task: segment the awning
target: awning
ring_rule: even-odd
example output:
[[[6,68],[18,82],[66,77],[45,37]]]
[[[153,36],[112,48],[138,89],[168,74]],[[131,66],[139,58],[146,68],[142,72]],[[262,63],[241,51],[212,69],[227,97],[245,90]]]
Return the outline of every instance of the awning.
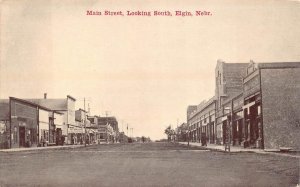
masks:
[[[222,119],[222,121],[225,121],[229,118],[227,116],[223,116]]]
[[[82,128],[68,128],[68,133],[84,133],[84,129]]]
[[[243,109],[247,109],[254,105],[255,105],[255,101],[252,102],[247,104],[242,107]]]
[[[96,133],[97,131],[98,130],[91,129],[87,129],[87,132],[90,133]]]

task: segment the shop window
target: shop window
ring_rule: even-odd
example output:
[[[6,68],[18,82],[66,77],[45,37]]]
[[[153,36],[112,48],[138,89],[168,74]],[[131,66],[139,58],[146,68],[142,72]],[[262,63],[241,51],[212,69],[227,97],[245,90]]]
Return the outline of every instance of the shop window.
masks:
[[[47,130],[41,130],[41,140],[48,141],[49,141],[49,131]]]

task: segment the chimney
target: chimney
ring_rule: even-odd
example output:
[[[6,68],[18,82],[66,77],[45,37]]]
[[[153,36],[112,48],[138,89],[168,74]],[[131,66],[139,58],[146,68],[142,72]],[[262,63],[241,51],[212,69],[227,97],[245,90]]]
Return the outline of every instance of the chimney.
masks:
[[[44,93],[44,99],[47,99],[47,93]]]

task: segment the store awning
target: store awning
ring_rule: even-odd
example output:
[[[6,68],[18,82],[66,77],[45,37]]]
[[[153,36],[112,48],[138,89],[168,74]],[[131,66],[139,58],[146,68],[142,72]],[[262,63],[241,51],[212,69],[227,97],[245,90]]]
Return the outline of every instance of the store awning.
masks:
[[[68,133],[84,133],[84,129],[82,128],[68,128]]]

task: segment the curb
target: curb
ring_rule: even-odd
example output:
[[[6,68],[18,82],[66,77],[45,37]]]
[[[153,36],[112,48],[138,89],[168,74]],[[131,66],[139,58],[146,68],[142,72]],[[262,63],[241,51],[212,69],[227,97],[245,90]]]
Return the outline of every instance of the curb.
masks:
[[[77,148],[84,147],[84,145],[67,145],[65,146],[54,146],[42,147],[26,148],[22,148],[8,149],[4,149],[0,150],[0,152],[8,153],[12,152],[16,152],[33,151],[47,150],[58,149],[73,149]],[[93,146],[91,145],[86,145],[89,146]]]
[[[192,147],[197,147],[206,149],[214,151],[229,153],[250,153],[263,154],[267,154],[281,156],[287,157],[298,158],[300,159],[300,155],[292,155],[284,153],[269,152],[265,151],[258,151],[244,150],[243,152],[243,150],[231,152],[228,152],[222,149],[215,148],[203,147],[205,146],[191,145],[192,144],[188,145]],[[187,144],[183,144],[178,142],[178,144],[188,146]]]

